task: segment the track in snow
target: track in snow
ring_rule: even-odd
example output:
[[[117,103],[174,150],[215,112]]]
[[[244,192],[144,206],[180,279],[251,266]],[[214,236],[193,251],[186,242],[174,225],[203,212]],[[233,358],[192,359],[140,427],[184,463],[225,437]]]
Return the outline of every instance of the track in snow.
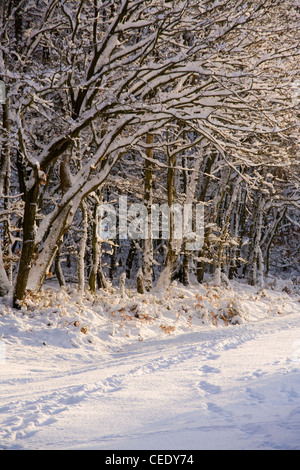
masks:
[[[123,347],[102,358],[100,354],[83,361],[78,352],[70,350],[61,352],[56,348],[40,348],[38,357],[36,348],[30,347],[20,350],[11,346],[8,350],[7,365],[0,365],[2,374],[0,398],[0,448],[5,449],[171,449],[300,449],[300,364],[292,359],[292,344],[300,338],[300,326],[297,316],[290,316],[225,328],[208,328],[198,333],[185,334],[163,340],[151,340]]]

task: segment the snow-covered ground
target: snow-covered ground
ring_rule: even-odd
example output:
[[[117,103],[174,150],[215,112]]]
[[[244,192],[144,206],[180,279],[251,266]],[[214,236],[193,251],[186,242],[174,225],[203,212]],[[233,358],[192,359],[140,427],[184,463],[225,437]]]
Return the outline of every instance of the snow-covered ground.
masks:
[[[20,311],[13,311],[7,298],[0,302],[0,449],[83,449],[129,450],[259,449],[300,449],[300,293],[287,286],[286,292],[279,286],[262,290],[233,282],[229,287],[198,286],[189,288],[173,285],[168,291],[142,296],[130,291],[122,299],[118,293],[99,292],[95,298],[88,294],[82,297],[74,290],[46,290],[38,296],[30,296]]]

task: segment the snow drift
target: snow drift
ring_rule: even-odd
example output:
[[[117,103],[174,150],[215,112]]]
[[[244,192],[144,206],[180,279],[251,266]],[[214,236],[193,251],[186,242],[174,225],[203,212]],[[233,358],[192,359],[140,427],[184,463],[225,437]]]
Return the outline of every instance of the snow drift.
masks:
[[[275,449],[300,449],[300,428],[299,367],[300,359],[299,286],[285,283],[261,290],[243,284],[231,283],[228,288],[205,285],[187,288],[173,284],[170,289],[153,294],[139,295],[127,289],[122,298],[118,291],[79,295],[73,287],[64,290],[49,287],[39,294],[29,294],[20,311],[12,310],[9,297],[2,299],[0,306],[1,401],[0,412],[0,449]]]

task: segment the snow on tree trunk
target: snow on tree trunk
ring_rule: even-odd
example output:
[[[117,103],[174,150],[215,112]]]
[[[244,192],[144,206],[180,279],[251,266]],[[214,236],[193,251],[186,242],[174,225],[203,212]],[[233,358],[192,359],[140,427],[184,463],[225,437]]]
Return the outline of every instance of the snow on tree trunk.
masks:
[[[144,282],[144,278],[143,273],[141,269],[140,268],[137,274],[137,291],[139,294],[143,294],[145,293]]]
[[[152,287],[153,254],[152,224],[151,209],[153,202],[153,163],[146,158],[145,161],[145,170],[144,199],[148,217],[147,223],[148,223],[147,231],[147,235],[143,242],[143,274],[144,284],[145,290],[149,292]],[[151,146],[154,141],[154,137],[152,134],[148,133],[146,137],[146,144],[150,147],[146,147],[146,153],[147,157],[153,159],[153,148],[149,146]]]
[[[49,228],[46,242],[42,247],[42,249],[37,253],[34,266],[30,270],[28,276],[28,289],[31,290],[36,291],[40,290],[50,269],[60,243],[63,236],[67,231],[74,216],[69,214],[75,209],[71,203],[70,205],[65,207]]]
[[[219,286],[221,285],[221,267],[222,266],[218,265],[215,270],[214,277],[214,285]]]
[[[82,222],[82,226],[80,246],[79,254],[78,259],[78,290],[83,293],[85,289],[85,257],[87,237],[88,223],[87,205],[85,201],[82,201],[81,206]]]
[[[55,273],[60,286],[63,287],[67,286],[66,285],[64,274],[61,264],[60,255],[61,247],[61,243],[60,243],[57,250],[55,257]]]
[[[262,231],[263,216],[264,200],[262,195],[260,194],[258,198],[258,202],[255,214],[255,219],[254,240],[251,257],[250,258],[250,276],[251,276],[249,280],[252,285],[258,284],[263,285],[263,267],[261,247],[260,247]]]
[[[8,293],[11,287],[10,283],[7,276],[6,272],[3,265],[2,251],[0,248],[0,297],[2,297]]]
[[[3,123],[2,123],[4,142],[1,150],[0,169],[0,200],[4,195],[3,208],[8,211],[9,198],[10,164],[10,154],[9,133],[10,123],[8,98],[2,106],[3,114]],[[9,278],[5,269],[4,270],[3,260],[2,243],[0,238],[0,297],[4,296],[9,291],[11,286],[12,268],[10,262],[10,274]],[[11,236],[9,228],[9,215],[8,213],[3,223],[4,227],[3,233],[4,243],[6,242],[8,255],[11,257]]]
[[[126,278],[126,274],[125,272],[121,274],[120,279],[120,295],[122,298],[126,296],[125,285]]]
[[[164,263],[163,269],[157,282],[155,288],[156,290],[168,288],[171,282],[175,262],[180,253],[181,248],[183,241],[182,237],[180,238],[176,238],[176,208],[174,203],[175,201],[175,176],[176,154],[168,152],[167,186],[169,221],[169,230],[167,248],[167,252]]]
[[[26,293],[28,279],[29,275],[32,270],[32,263],[33,263],[36,246],[36,217],[40,184],[39,183],[37,174],[39,169],[35,169],[35,180],[31,188],[27,191],[25,205],[23,223],[23,241],[22,248],[13,297],[14,306],[19,307],[19,301],[23,299]]]
[[[92,292],[96,292],[97,274],[100,267],[101,245],[98,234],[98,229],[100,221],[99,218],[98,204],[102,201],[98,197],[94,207],[93,218],[92,241],[92,266],[89,279],[89,287]]]
[[[253,267],[253,280],[261,279],[262,264],[269,258],[270,243],[261,240],[276,216],[270,209],[299,208],[299,171],[297,123],[298,95],[292,96],[299,74],[299,45],[292,32],[297,30],[298,8],[294,0],[254,2],[218,2],[212,7],[206,2],[144,2],[132,0],[113,2],[79,1],[25,2],[13,1],[0,3],[0,74],[9,89],[11,120],[9,127],[5,123],[5,111],[0,109],[2,125],[0,131],[1,160],[7,147],[11,160],[10,197],[17,202],[9,205],[1,195],[1,212],[12,223],[6,225],[7,238],[1,231],[3,254],[9,254],[10,272],[14,274],[14,301],[23,299],[27,288],[40,289],[62,239],[73,223],[81,202],[112,177],[108,184],[127,189],[134,201],[144,201],[143,189],[136,194],[138,171],[145,167],[142,158],[150,159],[144,144],[146,136],[155,136],[155,167],[160,169],[158,197],[162,201],[170,190],[169,177],[175,169],[166,162],[166,155],[200,161],[195,181],[201,185],[198,200],[207,202],[209,226],[206,231],[205,247],[200,254],[205,261],[198,272],[200,278],[213,258],[217,268],[226,267],[226,257],[229,253],[245,266],[245,276]],[[248,254],[241,239],[237,250],[232,249],[232,229],[222,219],[229,206],[231,215],[237,214],[238,199],[230,206],[233,188],[228,188],[227,173],[240,176],[243,181],[244,200],[242,220],[243,232],[252,251]],[[171,224],[166,261],[158,284],[170,282],[176,260],[181,251],[181,243],[173,237]],[[257,181],[262,175],[266,176],[262,190],[269,195],[269,212],[264,214],[263,231],[258,213],[252,219],[253,227],[247,232],[255,208]],[[153,255],[150,240],[145,245],[145,279],[149,288]],[[204,139],[209,159],[204,163],[196,143]],[[183,201],[183,191],[173,191],[171,204]],[[298,218],[297,212],[294,221],[288,221],[289,227],[297,228]],[[242,249],[250,262],[248,268],[240,255]],[[166,167],[169,167],[167,189],[165,183]],[[0,268],[6,286],[3,262]],[[271,182],[266,170],[275,178]],[[51,51],[51,62],[45,52]]]

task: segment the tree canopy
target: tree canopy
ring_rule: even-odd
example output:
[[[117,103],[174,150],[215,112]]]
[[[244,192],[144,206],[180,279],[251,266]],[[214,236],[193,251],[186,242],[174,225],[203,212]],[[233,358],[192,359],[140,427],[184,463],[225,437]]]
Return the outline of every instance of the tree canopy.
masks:
[[[264,276],[274,270],[296,268],[299,263],[299,166],[299,2],[293,0],[227,1],[103,0],[7,0],[2,3],[0,14],[0,78],[5,85],[6,99],[0,107],[1,195],[1,228],[0,291],[3,296],[13,284],[15,307],[24,297],[28,289],[40,290],[46,278],[54,274],[62,285],[67,277],[84,289],[87,284],[93,290],[98,286],[104,287],[122,272],[134,278],[141,267],[147,291],[152,288],[152,281],[160,285],[171,282],[175,275],[186,284],[193,274],[199,283],[209,274],[218,284],[227,277],[242,277],[253,283],[263,283]],[[99,223],[97,208],[106,201],[116,206],[119,195],[127,195],[129,203],[142,203],[149,210],[153,204],[202,204],[204,208],[204,242],[201,249],[189,250],[184,237],[176,240],[171,216],[168,239],[128,239],[102,240],[96,229]]]

